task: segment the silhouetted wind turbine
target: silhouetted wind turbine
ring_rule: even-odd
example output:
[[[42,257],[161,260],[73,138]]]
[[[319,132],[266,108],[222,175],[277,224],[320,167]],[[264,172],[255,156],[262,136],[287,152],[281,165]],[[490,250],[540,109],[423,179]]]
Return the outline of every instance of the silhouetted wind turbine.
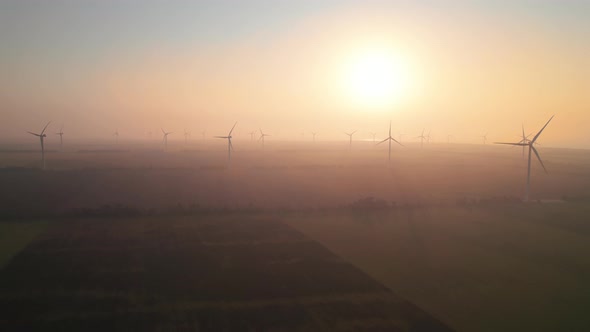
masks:
[[[431,142],[431,130],[429,130],[429,132],[427,136],[426,135],[427,143],[430,144]]]
[[[372,135],[373,143],[375,143],[376,139],[376,133],[372,132],[370,132],[371,137]]]
[[[45,169],[45,165],[44,146],[44,139],[46,136],[45,132],[47,128],[51,122],[48,122],[41,132],[40,134],[34,133],[29,131],[28,133],[35,136],[39,137],[41,146],[41,153],[42,169]]]
[[[389,135],[386,139],[376,144],[378,145],[387,141],[389,141],[389,149],[388,158],[388,162],[390,162],[391,152],[391,142],[393,141],[397,143],[402,146],[404,145],[400,143],[400,142],[394,139],[391,134],[391,120],[390,122],[389,131]]]
[[[256,132],[254,131],[250,132],[249,134],[251,137],[251,142],[253,142],[254,136]]]
[[[487,139],[488,133],[485,133],[487,134],[481,136],[484,145],[487,144]]]
[[[421,135],[416,137],[417,139],[418,137],[421,141],[421,148],[423,148],[423,146],[424,140],[428,137],[424,136],[425,129],[424,128]]]
[[[236,122],[229,132],[227,136],[213,136],[216,138],[220,138],[227,139],[228,141],[228,162],[232,161],[231,160],[231,151],[233,150],[233,146],[231,141],[232,137],[232,133],[234,129],[237,124],[237,122]]]
[[[528,202],[530,195],[530,185],[531,167],[532,153],[534,152],[541,165],[547,174],[547,171],[543,162],[539,154],[534,145],[541,134],[554,117],[553,115],[535,136],[533,139],[526,142],[510,143],[499,142],[495,142],[495,144],[499,144],[517,146],[521,146],[525,147],[528,146],[529,150],[528,160],[527,175],[526,187],[524,200]]]
[[[64,133],[63,132],[63,125],[62,125],[59,132],[55,134],[60,136],[60,150],[63,150],[63,137]]]
[[[167,149],[168,139],[168,135],[172,134],[172,132],[167,132],[163,130],[165,129],[161,128],[161,130],[163,134],[163,141],[165,149],[166,151]]]
[[[113,135],[114,137],[115,135],[115,142],[118,143],[119,133],[117,128]]]
[[[264,148],[265,138],[266,136],[270,136],[270,134],[267,134],[263,133],[263,132],[259,127],[260,133],[259,142],[260,140],[262,144],[262,148]]]
[[[191,133],[191,132],[186,130],[185,128],[184,130],[185,144],[189,143],[188,142],[189,137],[190,139]]]
[[[315,144],[317,132],[311,132],[312,136],[312,140]]]
[[[356,130],[350,133],[347,133],[345,132],[346,135],[349,136],[349,150],[351,150],[352,146],[352,139],[353,135],[358,131]]]

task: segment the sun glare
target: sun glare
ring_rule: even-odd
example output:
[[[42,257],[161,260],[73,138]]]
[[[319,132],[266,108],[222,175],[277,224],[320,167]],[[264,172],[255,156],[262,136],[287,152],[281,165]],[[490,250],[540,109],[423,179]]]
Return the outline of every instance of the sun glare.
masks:
[[[404,94],[408,86],[407,68],[401,59],[390,53],[385,51],[373,51],[360,54],[352,59],[347,67],[346,88],[348,95],[352,97],[355,103],[365,106],[386,106],[396,103]]]

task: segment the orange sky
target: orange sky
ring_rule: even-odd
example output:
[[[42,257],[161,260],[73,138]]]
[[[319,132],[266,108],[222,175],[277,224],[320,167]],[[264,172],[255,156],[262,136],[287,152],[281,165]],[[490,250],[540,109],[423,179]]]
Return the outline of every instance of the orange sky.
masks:
[[[301,131],[319,131],[324,139],[346,139],[341,132],[358,129],[360,139],[375,131],[384,134],[391,118],[395,131],[415,136],[426,126],[441,141],[451,132],[459,142],[477,141],[479,135],[489,132],[491,140],[511,139],[519,130],[522,121],[529,132],[538,129],[553,113],[558,115],[543,137],[545,145],[590,147],[590,72],[590,39],[582,39],[590,33],[564,31],[557,20],[546,22],[533,17],[471,9],[446,12],[427,7],[396,9],[354,4],[310,12],[290,19],[288,23],[253,29],[243,36],[200,43],[164,43],[157,39],[132,47],[119,47],[91,59],[70,57],[56,66],[51,55],[25,55],[13,61],[3,61],[6,74],[0,81],[2,101],[0,119],[10,127],[0,134],[0,139],[19,139],[26,130],[35,130],[49,120],[65,127],[68,134],[75,137],[108,138],[117,127],[123,137],[142,137],[147,130],[157,131],[160,127],[179,132],[186,128],[198,132],[205,130],[212,135],[224,133],[235,120],[239,122],[235,134],[242,135],[260,127],[282,139],[299,139]],[[349,66],[346,61],[359,52],[384,49],[394,51],[408,73],[409,79],[402,95],[387,105],[376,106],[355,102],[343,85]]]

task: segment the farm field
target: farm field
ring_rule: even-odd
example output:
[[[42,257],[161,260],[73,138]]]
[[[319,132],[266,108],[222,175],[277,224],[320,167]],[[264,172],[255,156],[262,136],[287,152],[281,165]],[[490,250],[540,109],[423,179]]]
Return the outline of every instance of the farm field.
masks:
[[[201,218],[138,218],[134,219],[54,221],[46,231],[10,261],[0,272],[0,326],[9,331],[127,331],[131,330],[152,331],[174,330],[193,331],[234,331],[255,330],[278,331],[358,330],[401,331],[451,331],[429,315],[397,296],[359,270],[300,233],[270,218],[226,215]]]
[[[590,319],[587,314],[590,298],[590,203],[579,203],[512,205],[464,208],[454,207],[422,208],[387,212],[371,211],[346,213],[342,212],[293,216],[285,219],[290,225],[323,244],[342,258],[350,262],[395,291],[399,295],[438,317],[457,331],[584,331],[590,330]]]

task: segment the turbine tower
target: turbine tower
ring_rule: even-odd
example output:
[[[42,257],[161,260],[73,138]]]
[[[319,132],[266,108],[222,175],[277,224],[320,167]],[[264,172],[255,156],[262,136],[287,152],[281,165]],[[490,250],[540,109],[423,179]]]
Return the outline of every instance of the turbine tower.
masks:
[[[428,137],[424,136],[425,129],[424,128],[421,135],[416,137],[417,139],[418,137],[421,141],[421,148],[423,148],[423,146],[424,140]]]
[[[168,146],[168,135],[172,134],[172,132],[166,132],[162,127],[161,130],[163,134],[163,141],[165,150],[167,150]]]
[[[262,147],[264,149],[265,138],[266,136],[270,136],[270,134],[267,134],[263,133],[263,131],[259,128],[260,133],[260,137],[259,137],[258,141],[261,141]]]
[[[553,115],[535,136],[533,139],[526,142],[509,143],[501,142],[495,142],[495,144],[500,144],[507,145],[528,147],[529,151],[528,158],[527,174],[526,187],[525,192],[524,201],[528,201],[530,197],[530,183],[531,169],[532,153],[534,152],[538,160],[546,173],[547,171],[543,162],[539,154],[534,145],[541,134],[554,117]]]
[[[345,132],[346,135],[349,136],[349,150],[353,149],[352,148],[352,139],[353,135],[358,131],[356,130],[350,133],[347,133]]]
[[[393,138],[391,134],[391,122],[390,120],[389,132],[389,136],[385,139],[378,143],[376,144],[378,145],[387,141],[389,142],[388,163],[389,162],[390,164],[391,154],[391,142],[393,141],[397,143],[401,146],[404,146],[400,142]]]
[[[62,125],[59,132],[55,134],[60,136],[60,150],[63,150],[63,137],[64,133],[63,132],[63,125]]]
[[[45,163],[44,144],[44,139],[46,136],[45,132],[47,128],[51,122],[48,122],[41,132],[40,134],[35,133],[31,132],[27,132],[30,134],[39,137],[41,146],[41,153],[42,169],[45,169]]]
[[[227,136],[213,136],[216,138],[228,139],[228,164],[231,160],[231,151],[233,150],[233,146],[231,141],[232,137],[232,133],[234,129],[237,124],[237,122],[236,122],[229,132]]]

